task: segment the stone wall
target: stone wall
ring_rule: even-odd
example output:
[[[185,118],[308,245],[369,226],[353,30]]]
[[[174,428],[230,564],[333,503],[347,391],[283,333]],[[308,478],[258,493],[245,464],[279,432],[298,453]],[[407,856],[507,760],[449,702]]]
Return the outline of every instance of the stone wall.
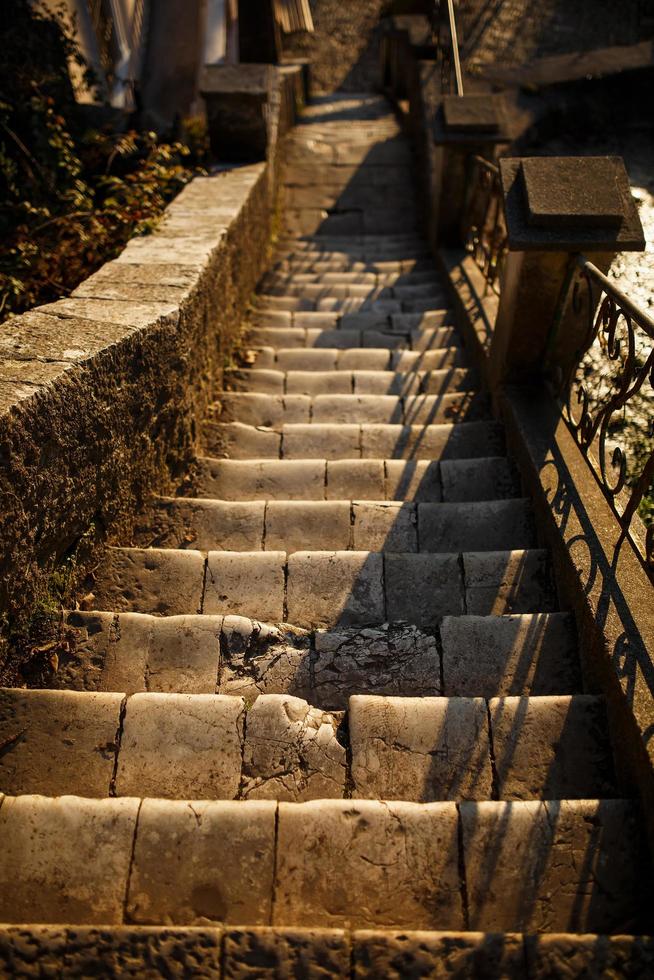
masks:
[[[117,259],[108,263],[76,289],[73,295],[6,322],[0,334],[0,611],[13,616],[41,592],[54,564],[74,551],[81,538],[111,540],[112,535],[128,532],[133,515],[150,491],[169,488],[194,457],[199,424],[220,382],[220,371],[238,337],[246,308],[266,262],[277,203],[279,156],[276,143],[289,122],[288,105],[295,105],[299,70],[281,71],[273,109],[268,161],[197,178],[172,202],[153,234],[133,239]]]

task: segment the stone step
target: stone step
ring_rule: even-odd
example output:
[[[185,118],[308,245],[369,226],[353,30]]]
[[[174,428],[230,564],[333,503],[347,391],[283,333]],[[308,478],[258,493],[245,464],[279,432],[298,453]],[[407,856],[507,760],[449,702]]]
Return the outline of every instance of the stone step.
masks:
[[[346,713],[322,711],[296,696],[272,694],[258,696],[252,705],[239,696],[155,693],[123,694],[0,688],[0,737],[5,748],[0,759],[0,781],[7,795],[107,797],[143,796],[170,799],[304,801],[347,798],[420,802],[475,800],[590,799],[617,796],[604,700],[593,696],[483,698],[352,696]]]
[[[338,273],[355,274],[359,273],[373,274],[379,279],[389,278],[394,281],[422,281],[423,276],[430,280],[436,273],[433,258],[391,259],[381,259],[366,261],[349,258],[345,252],[338,252],[330,256],[321,251],[294,253],[286,251],[275,254],[269,275],[287,275],[297,273],[331,274]]]
[[[105,976],[126,976],[127,963],[131,975],[152,980],[161,976],[160,963],[174,963],[180,975],[230,980],[256,976],[257,980],[333,978],[337,980],[406,980],[407,976],[511,977],[532,980],[565,976],[572,964],[575,976],[596,977],[598,960],[606,977],[645,977],[651,974],[654,961],[654,937],[559,933],[554,935],[395,930],[389,929],[357,930],[310,928],[191,926],[13,926],[0,926],[0,969],[7,977],[32,977],[34,963],[47,964],[55,969],[64,962],[68,977],[91,976],[100,966]],[[408,974],[406,964],[416,964],[420,972]]]
[[[447,328],[447,336],[454,338],[461,338],[454,324],[454,314],[449,309],[441,309],[416,313],[363,312],[343,313],[336,311],[283,311],[260,308],[254,308],[250,316],[251,328],[302,328],[312,331],[336,331],[389,333],[418,336],[427,331],[432,339],[436,330]]]
[[[285,345],[276,347],[266,346],[250,349],[248,359],[253,369],[285,371],[293,370],[304,371],[393,371],[401,373],[440,370],[468,364],[464,350],[456,346],[439,346],[436,342],[432,349],[412,350],[397,335],[363,334],[364,340],[369,336],[373,342],[368,346],[306,346],[302,343],[292,346],[284,346],[290,341],[304,339],[300,330],[280,330],[274,328],[265,332],[260,328],[256,334],[259,339]],[[349,340],[350,331],[335,331],[323,334],[330,343],[338,342],[345,335]],[[386,346],[376,346],[380,341],[386,342]],[[435,341],[442,339],[436,336]]]
[[[468,364],[466,352],[460,345],[460,337],[450,328],[421,330],[404,333],[393,331],[336,329],[332,330],[295,328],[260,327],[249,330],[247,337],[247,348],[243,356],[250,367],[284,370],[430,370],[453,366],[464,366]],[[329,351],[330,353],[312,353],[305,357],[298,355],[299,351]]]
[[[421,461],[348,459],[344,460],[233,460],[202,457],[198,460],[193,482],[193,496],[235,501],[258,500],[337,500],[341,499],[446,502],[474,501],[513,498],[520,495],[519,482],[508,461],[504,456],[464,460]]]
[[[49,686],[63,690],[235,695],[252,702],[261,694],[291,694],[330,712],[345,710],[352,694],[374,694],[408,698],[444,695],[453,697],[540,696],[579,693],[581,685],[574,621],[568,613],[555,613],[497,616],[447,616],[428,633],[406,623],[310,632],[287,625],[273,626],[243,617],[206,615],[159,617],[146,614],[72,611],[65,615],[66,627],[71,640],[69,653],[61,655],[57,669],[48,680]]]
[[[333,209],[307,208],[295,209],[289,206],[284,211],[283,226],[287,234],[314,234],[318,237],[346,234],[357,235],[367,233],[371,234],[388,232],[398,227],[408,232],[417,231],[419,224],[414,208],[403,205],[397,208],[353,208],[341,209],[337,206]],[[329,173],[326,171],[326,179],[329,180]]]
[[[484,421],[418,425],[352,423],[338,425],[314,423],[286,423],[280,431],[233,422],[229,423],[207,421],[203,428],[204,451],[213,456],[240,459],[282,458],[287,459],[405,459],[416,460],[469,459],[504,454],[504,432],[501,424],[494,421]]]
[[[518,931],[640,932],[647,919],[645,856],[635,807],[629,800],[611,800],[411,803],[345,799],[290,803],[267,801],[185,801],[127,798],[95,800],[71,796],[55,798],[27,795],[3,798],[0,808],[0,880],[9,884],[0,893],[0,918],[5,924],[32,922],[144,926],[225,924],[309,927],[475,930],[481,932]]]
[[[463,420],[472,421],[490,418],[490,398],[484,393],[472,391],[448,392],[440,395],[424,394],[406,396],[362,394],[318,394],[312,397],[300,394],[277,395],[257,392],[225,392],[220,393],[220,400],[209,409],[208,421],[235,422],[279,430],[287,423],[328,424],[348,424],[354,419],[364,423],[411,425],[426,425]]]
[[[423,296],[410,298],[406,297],[396,298],[375,295],[375,291],[363,286],[366,295],[360,295],[361,288],[353,285],[342,288],[348,295],[340,297],[328,294],[333,290],[327,290],[328,295],[324,295],[324,290],[320,287],[321,296],[313,297],[306,295],[306,291],[302,289],[300,295],[259,294],[258,299],[259,306],[271,310],[309,312],[341,312],[416,313],[433,311],[442,309],[447,302],[447,297],[442,293],[438,292]]]
[[[399,396],[425,394],[441,395],[448,392],[471,391],[481,386],[478,373],[471,369],[441,369],[436,371],[394,372],[387,370],[338,370],[317,371],[262,369],[243,368],[225,372],[223,382],[225,389],[229,391],[271,394],[275,395],[298,394],[310,396],[328,394],[394,395]]]
[[[161,497],[156,499],[143,516],[135,531],[134,542],[143,547],[235,551],[324,551],[367,550],[408,553],[441,553],[529,549],[536,544],[531,502],[523,499],[457,503],[337,500],[271,500],[230,502],[206,499]]]
[[[344,284],[346,283],[397,286],[410,286],[430,284],[445,289],[442,278],[434,267],[427,263],[423,266],[415,263],[404,271],[400,263],[378,263],[370,267],[363,263],[352,263],[353,269],[344,260],[316,260],[312,263],[306,259],[293,260],[285,259],[278,262],[265,274],[260,284],[263,292],[267,283],[281,284],[290,283]]]
[[[385,553],[369,551],[298,551],[287,555],[285,550],[260,552],[209,551],[207,557],[201,551],[151,548],[111,548],[95,571],[86,606],[97,611],[151,613],[167,616],[201,613],[212,615],[238,615],[273,622],[286,621],[303,628],[360,626],[403,621],[429,630],[444,616],[545,612],[556,611],[557,604],[547,552],[536,549],[458,553]]]
[[[280,281],[267,279],[265,283],[266,290],[261,294],[263,303],[268,303],[270,297],[282,297],[314,299],[333,298],[341,299],[350,297],[368,299],[371,303],[381,300],[433,300],[431,309],[441,309],[448,305],[448,295],[443,284],[433,279],[424,283],[406,283],[389,285],[366,282],[308,282],[303,279],[297,280],[293,277],[285,277]]]

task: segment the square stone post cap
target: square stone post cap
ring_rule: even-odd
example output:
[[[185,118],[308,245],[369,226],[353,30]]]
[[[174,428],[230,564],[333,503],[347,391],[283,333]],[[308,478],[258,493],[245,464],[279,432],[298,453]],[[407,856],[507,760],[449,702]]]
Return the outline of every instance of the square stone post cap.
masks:
[[[499,161],[505,208],[509,247],[510,251],[613,252],[629,250],[640,251],[646,246],[643,231],[622,157],[546,157],[504,158]]]
[[[217,95],[238,94],[267,97],[272,88],[274,67],[268,64],[243,63],[236,65],[205,65],[201,70],[199,90],[203,97]]]
[[[435,119],[433,135],[435,144],[496,144],[509,142],[507,119],[503,96],[488,94],[473,94],[469,95],[444,95]]]

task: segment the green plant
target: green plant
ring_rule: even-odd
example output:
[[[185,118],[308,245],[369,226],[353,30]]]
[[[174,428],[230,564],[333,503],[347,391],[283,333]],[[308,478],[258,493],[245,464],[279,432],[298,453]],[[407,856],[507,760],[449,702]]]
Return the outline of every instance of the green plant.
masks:
[[[125,127],[126,117],[89,125],[89,113],[76,103],[67,66],[72,61],[82,67],[87,84],[93,86],[93,76],[86,68],[74,38],[74,29],[61,11],[47,12],[25,0],[10,0],[11,16],[0,14],[4,42],[0,79],[0,234],[3,242],[0,254],[0,318],[26,310],[37,303],[53,300],[67,293],[103,262],[115,256],[132,235],[149,232],[167,203],[197,171],[207,155],[201,120],[187,121],[190,144],[160,142],[155,134]]]

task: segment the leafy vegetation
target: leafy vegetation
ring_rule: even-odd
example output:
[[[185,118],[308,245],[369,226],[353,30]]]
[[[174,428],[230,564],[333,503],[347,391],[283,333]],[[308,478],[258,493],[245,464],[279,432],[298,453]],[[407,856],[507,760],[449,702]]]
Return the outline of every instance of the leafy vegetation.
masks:
[[[206,139],[196,121],[189,128],[191,138],[186,142],[161,143],[155,134],[130,128],[124,115],[104,108],[77,105],[70,78],[69,63],[77,63],[89,87],[95,84],[75,42],[73,30],[63,11],[47,13],[26,0],[9,0],[0,11],[0,27],[4,41],[0,81],[0,319],[67,294],[99,265],[116,255],[132,235],[149,231],[166,204],[197,171],[206,154]]]

